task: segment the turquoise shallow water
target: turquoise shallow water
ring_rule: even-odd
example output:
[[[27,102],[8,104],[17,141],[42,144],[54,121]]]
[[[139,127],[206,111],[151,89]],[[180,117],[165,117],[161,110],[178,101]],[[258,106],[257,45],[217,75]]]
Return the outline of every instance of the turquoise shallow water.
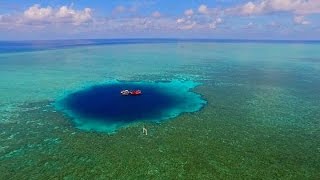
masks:
[[[245,43],[185,42],[171,42],[169,43],[153,43],[93,45],[62,48],[0,53],[0,131],[0,179],[57,178],[123,178],[150,178],[161,179],[165,178],[232,179],[264,178],[269,179],[315,179],[319,176],[320,164],[320,113],[320,43],[269,43],[249,42]],[[92,86],[112,82],[116,80],[126,82],[163,82],[163,86],[181,85],[186,93],[198,94],[207,102],[202,108],[195,104],[186,105],[184,110],[167,115],[168,120],[155,123],[143,121],[124,126],[112,135],[97,132],[85,131],[93,128],[79,125],[80,118],[56,107],[58,101],[69,94]],[[148,137],[142,134],[141,126],[148,127]],[[104,125],[98,125],[101,129],[105,129]]]

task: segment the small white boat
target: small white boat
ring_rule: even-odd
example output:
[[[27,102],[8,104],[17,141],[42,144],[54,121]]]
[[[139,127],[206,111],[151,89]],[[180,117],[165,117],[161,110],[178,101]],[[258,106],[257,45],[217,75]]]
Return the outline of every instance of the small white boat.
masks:
[[[130,91],[128,90],[123,90],[119,93],[121,93],[121,95],[125,96],[130,95]]]

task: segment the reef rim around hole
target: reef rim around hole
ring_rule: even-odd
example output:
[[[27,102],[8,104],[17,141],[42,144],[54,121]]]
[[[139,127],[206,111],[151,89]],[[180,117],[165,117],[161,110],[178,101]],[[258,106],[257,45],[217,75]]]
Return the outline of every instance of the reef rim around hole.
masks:
[[[207,102],[198,94],[191,91],[194,88],[200,84],[193,81],[183,81],[179,80],[165,81],[157,81],[153,82],[145,81],[117,81],[113,80],[95,85],[91,85],[75,91],[68,92],[57,100],[55,104],[56,109],[63,112],[73,119],[74,125],[81,130],[102,132],[113,133],[120,128],[128,126],[138,122],[160,122],[164,120],[176,117],[182,113],[187,112],[195,112],[201,109]],[[143,94],[140,96],[121,96],[120,91],[124,89],[141,89]]]

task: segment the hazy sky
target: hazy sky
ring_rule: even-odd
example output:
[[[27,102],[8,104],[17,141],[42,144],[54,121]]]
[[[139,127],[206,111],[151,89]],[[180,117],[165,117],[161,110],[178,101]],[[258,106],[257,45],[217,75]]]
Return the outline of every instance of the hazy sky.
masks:
[[[204,38],[227,39],[309,39],[320,40],[320,0],[202,0],[146,0],[142,1],[126,0],[44,0],[40,1],[32,0],[1,0],[0,5],[0,40],[45,39],[96,38]]]

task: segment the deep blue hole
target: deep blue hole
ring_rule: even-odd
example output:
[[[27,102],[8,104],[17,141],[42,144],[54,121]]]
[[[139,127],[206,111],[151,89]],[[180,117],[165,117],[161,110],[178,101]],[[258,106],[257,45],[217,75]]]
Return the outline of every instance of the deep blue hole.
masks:
[[[184,102],[183,98],[175,96],[169,92],[165,91],[158,87],[150,85],[137,84],[123,83],[118,84],[113,84],[96,86],[80,91],[71,94],[66,97],[64,101],[66,107],[74,113],[82,117],[95,119],[103,121],[114,122],[130,122],[143,119],[154,119],[161,118],[164,112]],[[120,91],[124,89],[130,89],[128,90],[138,89],[142,90],[143,95],[137,96],[121,96]]]

